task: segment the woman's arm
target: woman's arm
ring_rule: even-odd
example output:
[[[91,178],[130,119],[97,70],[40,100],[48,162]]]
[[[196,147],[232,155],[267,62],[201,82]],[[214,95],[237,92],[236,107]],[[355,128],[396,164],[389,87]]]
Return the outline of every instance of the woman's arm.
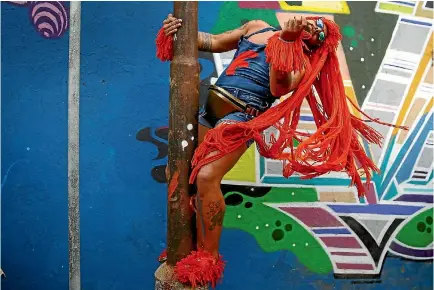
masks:
[[[259,29],[270,26],[263,21],[258,20],[254,20],[246,23],[240,27],[220,34],[212,34],[204,32],[198,32],[198,50],[203,51],[217,53],[229,51],[237,48],[241,36],[246,35],[248,31],[255,29]],[[172,14],[169,14],[167,18],[163,21],[163,25],[164,31],[166,35],[171,35],[175,34],[182,24],[182,19],[175,18]]]

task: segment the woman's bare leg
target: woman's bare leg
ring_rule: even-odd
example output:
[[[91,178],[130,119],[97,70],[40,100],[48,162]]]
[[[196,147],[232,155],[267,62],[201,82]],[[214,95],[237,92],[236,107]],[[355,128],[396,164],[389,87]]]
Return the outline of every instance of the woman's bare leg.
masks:
[[[215,161],[206,165],[199,170],[196,181],[198,192],[196,202],[197,212],[196,217],[198,248],[211,253],[214,257],[218,257],[219,242],[222,230],[223,220],[225,212],[225,202],[220,185],[222,180],[226,173],[230,171],[247,149],[246,144],[234,151]],[[200,137],[202,132],[199,128],[199,142],[203,141]],[[217,154],[215,151],[208,156]]]
[[[220,238],[222,230],[223,220],[225,212],[225,203],[220,185],[222,180],[226,173],[230,171],[247,149],[245,144],[238,149],[211,163],[206,165],[199,170],[196,180],[196,183],[198,192],[196,196],[196,206],[197,248],[210,252],[213,256],[218,257],[218,251]],[[198,137],[198,143],[201,143],[209,129],[199,124]],[[166,166],[166,177],[168,172]],[[209,156],[217,153],[213,152]]]

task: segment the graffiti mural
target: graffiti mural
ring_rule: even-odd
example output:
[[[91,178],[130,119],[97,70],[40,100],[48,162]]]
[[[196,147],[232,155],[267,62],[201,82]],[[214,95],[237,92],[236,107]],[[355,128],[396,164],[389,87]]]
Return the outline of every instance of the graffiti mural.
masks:
[[[346,92],[351,99],[372,116],[410,127],[406,132],[377,127],[385,136],[384,147],[366,147],[384,174],[374,176],[365,199],[359,200],[346,175],[335,173],[312,180],[301,181],[296,175],[287,180],[281,176],[281,163],[260,157],[255,146],[251,146],[238,163],[225,177],[221,186],[227,208],[221,242],[221,252],[227,263],[224,279],[217,289],[432,289],[433,251],[433,85],[432,47],[433,41],[433,1],[199,1],[198,29],[215,34],[236,28],[250,20],[261,19],[278,28],[288,16],[319,14],[335,20],[342,29],[343,37],[338,53]],[[84,289],[154,289],[153,274],[158,266],[157,256],[167,247],[167,186],[164,172],[168,157],[169,63],[161,63],[155,56],[155,37],[163,20],[173,9],[172,1],[83,1],[81,6],[80,129],[80,196],[82,283]],[[1,268],[8,275],[2,279],[2,289],[63,289],[68,287],[67,129],[69,1],[8,1],[1,4],[2,30],[2,161],[2,238]],[[234,52],[216,54],[199,52],[201,102],[208,88],[228,65]],[[315,128],[308,106],[303,106],[298,130],[312,132]],[[274,133],[271,127],[265,134]]]
[[[212,33],[219,33],[236,27],[252,19],[261,19],[276,27],[280,27],[287,18],[295,13],[304,15],[319,14],[334,20],[341,26],[344,38],[338,50],[346,94],[369,115],[393,123],[410,127],[407,132],[388,127],[373,125],[385,138],[382,148],[364,145],[383,173],[375,174],[372,182],[367,188],[367,196],[359,200],[354,188],[349,187],[350,181],[345,174],[335,173],[309,180],[301,180],[296,174],[287,179],[282,176],[282,162],[262,158],[252,145],[237,164],[225,177],[222,186],[227,206],[224,226],[250,233],[264,251],[269,252],[284,250],[293,252],[302,264],[311,271],[319,274],[334,273],[334,278],[355,279],[380,278],[385,259],[390,256],[429,262],[433,260],[433,98],[434,91],[433,76],[433,34],[432,1],[382,1],[370,3],[283,1],[255,2],[224,2]],[[203,95],[207,85],[212,84],[228,65],[235,51],[202,55],[201,60],[213,61],[215,72],[201,74]],[[385,34],[379,35],[377,29],[359,17],[352,18],[351,9],[353,5],[357,8],[363,6],[372,19],[389,27]],[[316,129],[310,110],[307,103],[302,108],[298,130],[309,133]],[[146,137],[139,140],[154,143],[158,148],[159,156],[168,147],[150,135],[151,128],[145,128]],[[265,134],[275,133],[271,127]],[[164,179],[153,177],[160,182]]]
[[[26,7],[28,10],[30,22],[41,36],[48,39],[55,39],[63,36],[64,33],[68,30],[69,26],[69,15],[68,10],[64,3],[59,1],[8,1],[8,3],[21,7]]]

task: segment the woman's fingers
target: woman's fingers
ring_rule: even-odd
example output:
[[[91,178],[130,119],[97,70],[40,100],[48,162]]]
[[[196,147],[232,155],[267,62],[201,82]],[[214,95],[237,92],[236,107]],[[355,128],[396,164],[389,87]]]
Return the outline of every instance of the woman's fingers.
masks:
[[[303,28],[307,26],[307,19],[304,17],[302,17],[302,21],[301,26],[302,24]]]
[[[177,32],[178,28],[174,28],[170,30],[165,33],[167,35],[171,35]]]
[[[182,20],[181,19],[171,18],[174,20],[167,19],[166,23],[163,25],[163,29],[164,29],[166,35],[173,34],[174,32],[174,30],[176,30],[180,27],[181,27]]]

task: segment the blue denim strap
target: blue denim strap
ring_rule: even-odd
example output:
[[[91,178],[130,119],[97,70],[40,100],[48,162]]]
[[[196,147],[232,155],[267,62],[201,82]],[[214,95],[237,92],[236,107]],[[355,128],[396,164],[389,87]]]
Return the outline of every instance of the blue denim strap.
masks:
[[[279,30],[273,27],[267,27],[265,28],[264,28],[255,32],[251,33],[251,34],[244,37],[246,39],[247,39],[252,36],[258,34],[263,33],[269,31],[277,31]]]

